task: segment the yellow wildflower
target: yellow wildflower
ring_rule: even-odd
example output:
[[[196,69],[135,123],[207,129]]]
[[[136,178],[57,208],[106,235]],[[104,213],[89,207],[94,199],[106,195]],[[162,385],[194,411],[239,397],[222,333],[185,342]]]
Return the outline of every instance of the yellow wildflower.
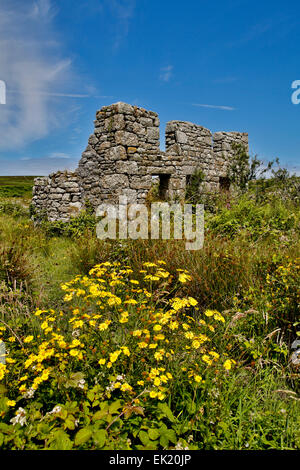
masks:
[[[31,341],[35,338],[33,336],[29,336],[24,339],[24,343],[28,343],[33,342]]]
[[[231,362],[229,359],[225,361],[223,365],[225,369],[225,370],[229,371],[231,368]]]

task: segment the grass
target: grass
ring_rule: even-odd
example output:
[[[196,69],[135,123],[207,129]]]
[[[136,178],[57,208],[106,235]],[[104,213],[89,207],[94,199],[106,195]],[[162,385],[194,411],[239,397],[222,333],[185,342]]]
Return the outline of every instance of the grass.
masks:
[[[222,372],[222,365],[212,372],[203,372],[204,382],[198,387],[192,385],[178,372],[165,402],[167,409],[156,403],[141,402],[144,416],[134,414],[128,419],[119,418],[104,432],[102,421],[94,426],[91,413],[93,407],[87,398],[98,393],[102,408],[115,403],[105,392],[92,392],[93,358],[103,346],[103,339],[87,342],[96,348],[83,366],[70,360],[66,366],[69,374],[84,371],[88,387],[84,393],[74,385],[57,395],[55,382],[38,390],[39,400],[28,403],[14,391],[9,398],[19,400],[18,406],[27,407],[33,417],[41,413],[47,424],[48,438],[44,438],[38,421],[31,424],[33,428],[38,425],[41,441],[26,435],[25,428],[18,425],[12,434],[7,434],[0,422],[0,443],[6,448],[90,448],[143,449],[147,448],[234,449],[300,449],[300,404],[299,367],[291,362],[291,344],[299,335],[299,205],[290,198],[282,203],[281,192],[272,189],[276,196],[257,202],[253,196],[255,189],[231,202],[231,208],[220,205],[214,214],[207,214],[205,243],[202,250],[188,253],[181,241],[102,241],[95,238],[90,214],[66,229],[56,225],[35,226],[28,216],[28,199],[7,198],[0,200],[0,320],[4,321],[22,341],[32,331],[38,344],[38,334],[43,334],[39,320],[31,314],[37,308],[64,313],[59,325],[63,334],[71,338],[69,319],[75,300],[71,300],[72,308],[64,299],[61,284],[69,282],[77,275],[86,276],[94,265],[108,261],[119,261],[124,265],[130,265],[136,278],[143,286],[144,274],[140,272],[144,263],[163,259],[172,279],[176,279],[179,269],[185,269],[191,274],[191,281],[186,284],[166,285],[153,290],[151,299],[164,306],[171,297],[193,297],[198,303],[194,318],[203,319],[207,310],[218,310],[226,321],[212,333],[212,343],[220,355],[226,354],[237,363],[228,373]],[[62,420],[47,422],[46,415],[57,403],[68,409],[75,407],[71,414],[80,424],[78,429]],[[5,405],[5,392],[0,388],[0,415],[7,425],[15,412]],[[88,300],[86,305],[80,304],[83,313],[89,311],[95,313],[98,309]],[[132,310],[132,321],[140,322],[140,306]],[[41,411],[37,411],[34,404],[42,401]],[[73,405],[75,401],[85,403],[84,408]],[[106,443],[99,447],[100,434]],[[118,325],[109,340],[118,334]],[[146,356],[145,368],[152,357]],[[85,431],[87,440],[80,440]],[[178,332],[178,347],[182,342]],[[133,371],[130,380],[136,380]]]
[[[34,179],[37,176],[0,176],[0,197],[20,198],[24,197],[25,198],[30,198],[32,195],[32,190],[34,183]]]

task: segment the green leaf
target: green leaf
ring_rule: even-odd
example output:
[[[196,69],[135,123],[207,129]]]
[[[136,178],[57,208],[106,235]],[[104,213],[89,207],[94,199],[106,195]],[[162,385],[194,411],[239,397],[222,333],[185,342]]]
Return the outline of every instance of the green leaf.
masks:
[[[71,373],[70,379],[77,381],[79,381],[83,379],[84,379],[84,374],[81,372],[77,372],[72,374]]]
[[[188,413],[192,415],[195,414],[197,408],[195,402],[189,402],[187,406],[187,409]]]
[[[149,438],[148,433],[144,431],[140,431],[139,433],[139,437],[144,446],[145,446],[149,445],[150,441]]]
[[[53,434],[53,438],[49,448],[52,450],[71,450],[73,446],[73,444],[68,435],[64,431],[60,430],[58,430]]]
[[[96,412],[93,416],[92,420],[95,421],[100,420],[106,417],[108,413],[108,410],[100,410]]]
[[[104,445],[106,441],[107,434],[105,430],[104,429],[100,429],[100,430],[94,432],[93,437],[95,445],[97,445],[98,448],[102,448]]]
[[[174,444],[178,443],[177,442],[177,437],[175,431],[172,429],[168,429],[168,431],[164,434],[168,439],[170,441]]]
[[[155,440],[159,438],[160,434],[158,430],[156,429],[149,429],[148,432],[149,437],[151,440]]]
[[[160,403],[158,404],[158,408],[172,423],[176,422],[176,420],[171,410],[167,404],[165,403]]]
[[[169,443],[168,437],[164,434],[160,437],[160,445],[163,447],[168,447]]]
[[[7,391],[7,388],[2,384],[0,384],[0,396],[3,395],[5,395]]]
[[[0,431],[7,432],[9,432],[11,428],[11,426],[5,423],[1,423],[0,421]]]
[[[110,405],[109,409],[109,413],[112,414],[118,414],[121,407],[122,406],[120,400],[118,400],[114,402]]]
[[[64,424],[66,428],[68,428],[70,430],[74,430],[75,428],[75,418],[72,416],[68,416],[68,418],[66,419]]]
[[[90,402],[94,401],[95,394],[94,391],[90,390],[87,392],[87,396],[88,400],[92,401]]]
[[[80,430],[79,430],[76,435],[75,438],[75,444],[76,446],[81,445],[87,442],[92,436],[92,430],[89,428],[84,428]]]

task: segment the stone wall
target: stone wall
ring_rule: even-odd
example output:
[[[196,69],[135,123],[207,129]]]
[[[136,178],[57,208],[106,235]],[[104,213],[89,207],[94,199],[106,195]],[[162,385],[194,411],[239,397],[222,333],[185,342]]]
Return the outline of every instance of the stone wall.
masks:
[[[196,169],[201,169],[205,176],[203,188],[206,192],[218,190],[222,181],[226,179],[228,164],[233,155],[233,143],[241,143],[248,149],[248,137],[247,133],[229,132],[219,132],[213,135],[209,130],[189,122],[171,121],[166,125],[166,152],[160,151],[159,120],[157,113],[123,103],[118,103],[105,107],[96,113],[94,133],[90,136],[87,147],[83,154],[75,173],[59,172],[48,177],[36,179],[34,188],[33,205],[37,214],[46,214],[49,220],[67,220],[81,209],[87,201],[95,208],[102,202],[118,202],[120,196],[127,196],[129,203],[136,202],[141,203],[145,201],[155,178],[160,182],[161,196],[171,200],[184,197],[188,176],[194,173]]]
[[[33,194],[32,203],[37,218],[46,216],[49,221],[54,221],[59,220],[64,221],[68,221],[71,216],[78,214],[82,207],[81,198],[81,190],[78,181],[77,173],[67,172],[58,172],[52,174],[47,177],[35,179],[35,185],[33,189]]]

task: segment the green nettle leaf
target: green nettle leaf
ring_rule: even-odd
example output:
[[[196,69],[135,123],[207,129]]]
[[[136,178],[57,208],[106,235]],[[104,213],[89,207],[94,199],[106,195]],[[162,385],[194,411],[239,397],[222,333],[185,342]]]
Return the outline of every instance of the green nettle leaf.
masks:
[[[68,415],[68,414],[67,410],[62,410],[60,413],[60,415],[61,419],[66,420]]]
[[[165,434],[165,435],[168,439],[170,441],[174,444],[178,443],[177,442],[177,437],[175,431],[172,429],[168,429],[166,433]]]
[[[161,435],[160,439],[160,443],[162,447],[168,447],[169,443],[169,441],[168,437],[164,434],[162,435]]]
[[[50,445],[49,449],[54,450],[71,450],[73,446],[73,444],[69,437],[64,431],[60,430],[57,430],[53,436],[53,439]]]
[[[7,432],[11,431],[9,430],[12,429],[12,426],[9,425],[5,423],[1,423],[0,421],[0,431]]]
[[[144,446],[145,446],[149,445],[150,441],[149,438],[148,433],[144,431],[140,431],[139,433],[139,437]]]
[[[120,400],[118,400],[114,402],[110,405],[109,409],[109,413],[112,414],[118,414],[120,409],[122,406]]]
[[[172,422],[176,422],[176,419],[173,414],[171,410],[167,404],[165,403],[159,403],[158,405],[158,409]]]
[[[149,437],[151,440],[155,440],[159,438],[160,434],[158,430],[156,429],[149,429],[148,432]]]
[[[70,430],[74,430],[75,428],[75,418],[72,416],[68,416],[64,423],[65,427],[69,429]]]
[[[106,417],[108,413],[108,410],[100,410],[98,411],[94,414],[92,419],[93,421],[97,421],[102,419]]]
[[[81,445],[87,442],[92,436],[92,430],[89,428],[84,428],[80,430],[79,430],[76,435],[75,438],[75,444],[76,446]]]
[[[90,400],[92,402],[94,401],[95,395],[94,391],[90,390],[87,392],[87,396],[88,400]]]
[[[104,445],[106,441],[107,434],[105,430],[104,429],[100,429],[100,430],[95,431],[93,435],[94,442],[95,444],[98,448],[102,448]]]

